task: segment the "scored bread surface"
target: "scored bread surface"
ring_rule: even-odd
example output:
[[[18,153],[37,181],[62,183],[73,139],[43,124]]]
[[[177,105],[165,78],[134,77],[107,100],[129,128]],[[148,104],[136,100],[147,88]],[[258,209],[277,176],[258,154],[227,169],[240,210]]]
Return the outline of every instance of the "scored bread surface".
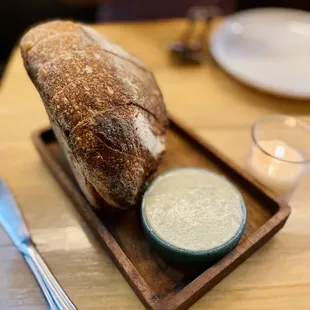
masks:
[[[165,148],[165,136],[168,123],[166,110],[161,93],[152,73],[145,67],[141,61],[87,26],[68,21],[54,21],[37,26],[26,33],[20,43],[21,51],[25,66],[29,75],[39,92],[43,101],[56,136],[69,162],[83,192],[91,203],[96,206],[101,206],[103,201],[111,206],[123,209],[135,205],[146,183],[157,166]]]

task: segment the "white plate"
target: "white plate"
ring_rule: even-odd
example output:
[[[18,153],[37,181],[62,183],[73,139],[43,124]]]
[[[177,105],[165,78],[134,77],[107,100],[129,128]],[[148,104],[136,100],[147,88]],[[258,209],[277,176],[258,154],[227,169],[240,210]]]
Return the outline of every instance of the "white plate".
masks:
[[[217,28],[211,39],[211,52],[216,61],[229,73],[239,80],[249,85],[262,90],[281,95],[297,98],[310,98],[310,13],[296,10],[282,9],[269,9],[255,9],[235,14],[225,19],[223,23]]]

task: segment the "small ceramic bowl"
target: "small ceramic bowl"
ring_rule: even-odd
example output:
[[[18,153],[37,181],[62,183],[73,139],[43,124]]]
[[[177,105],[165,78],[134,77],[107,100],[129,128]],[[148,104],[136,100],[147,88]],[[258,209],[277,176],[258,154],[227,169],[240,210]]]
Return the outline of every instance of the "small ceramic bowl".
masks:
[[[238,230],[232,238],[220,246],[208,250],[198,251],[194,251],[182,249],[168,243],[156,234],[152,229],[148,222],[144,212],[145,206],[145,198],[150,190],[161,176],[165,175],[168,173],[172,173],[177,170],[184,169],[201,169],[203,168],[179,168],[167,171],[154,179],[145,192],[142,202],[141,214],[142,222],[147,240],[157,253],[165,260],[174,263],[188,265],[199,264],[210,265],[224,256],[234,248],[238,243],[244,231],[246,223],[246,208],[243,199],[241,199],[242,221]],[[203,169],[210,173],[217,174],[206,169]]]

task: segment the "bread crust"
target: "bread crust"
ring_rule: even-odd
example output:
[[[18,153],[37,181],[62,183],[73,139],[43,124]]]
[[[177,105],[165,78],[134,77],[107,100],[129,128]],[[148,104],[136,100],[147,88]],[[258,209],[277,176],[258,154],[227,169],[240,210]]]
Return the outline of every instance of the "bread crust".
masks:
[[[167,114],[162,95],[153,75],[140,60],[131,55],[109,40],[87,26],[69,21],[53,21],[34,27],[23,36],[20,43],[21,52],[26,70],[40,94],[56,136],[69,162],[83,193],[92,205],[101,207],[106,204],[119,209],[125,209],[134,206],[139,199],[146,183],[158,165],[165,148],[165,139],[168,123]]]

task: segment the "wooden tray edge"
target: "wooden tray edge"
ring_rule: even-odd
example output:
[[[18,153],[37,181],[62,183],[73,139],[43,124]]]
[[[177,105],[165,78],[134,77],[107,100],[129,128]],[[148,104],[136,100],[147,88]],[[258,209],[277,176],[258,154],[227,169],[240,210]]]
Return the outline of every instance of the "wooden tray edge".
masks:
[[[147,308],[157,310],[163,310],[186,309],[217,284],[265,243],[282,228],[291,212],[291,208],[286,202],[278,200],[273,193],[262,186],[250,175],[245,171],[230,161],[226,156],[222,154],[211,145],[196,134],[193,131],[174,119],[173,117],[169,116],[172,125],[202,146],[208,149],[218,157],[227,167],[233,170],[247,181],[255,186],[269,198],[277,203],[279,210],[262,226],[247,239],[240,244],[230,253],[215,265],[208,269],[208,274],[204,272],[168,301],[163,301],[159,299],[150,288],[119,246],[114,244],[110,243],[112,237],[108,230],[102,225],[93,211],[89,217],[83,217],[87,222],[91,222],[95,221],[100,228],[99,231],[90,225],[90,228],[97,237],[99,233],[100,241],[103,235],[107,244],[100,242],[113,260],[140,300]],[[68,194],[72,194],[68,178],[64,172],[55,164],[53,159],[48,153],[44,152],[44,147],[42,143],[41,135],[51,128],[47,127],[36,131],[32,133],[32,139],[35,146],[45,163],[49,162],[48,167],[54,176],[62,175],[65,185],[64,191]],[[75,202],[83,209],[83,203],[75,198]],[[123,264],[119,263],[115,256],[123,260]]]

